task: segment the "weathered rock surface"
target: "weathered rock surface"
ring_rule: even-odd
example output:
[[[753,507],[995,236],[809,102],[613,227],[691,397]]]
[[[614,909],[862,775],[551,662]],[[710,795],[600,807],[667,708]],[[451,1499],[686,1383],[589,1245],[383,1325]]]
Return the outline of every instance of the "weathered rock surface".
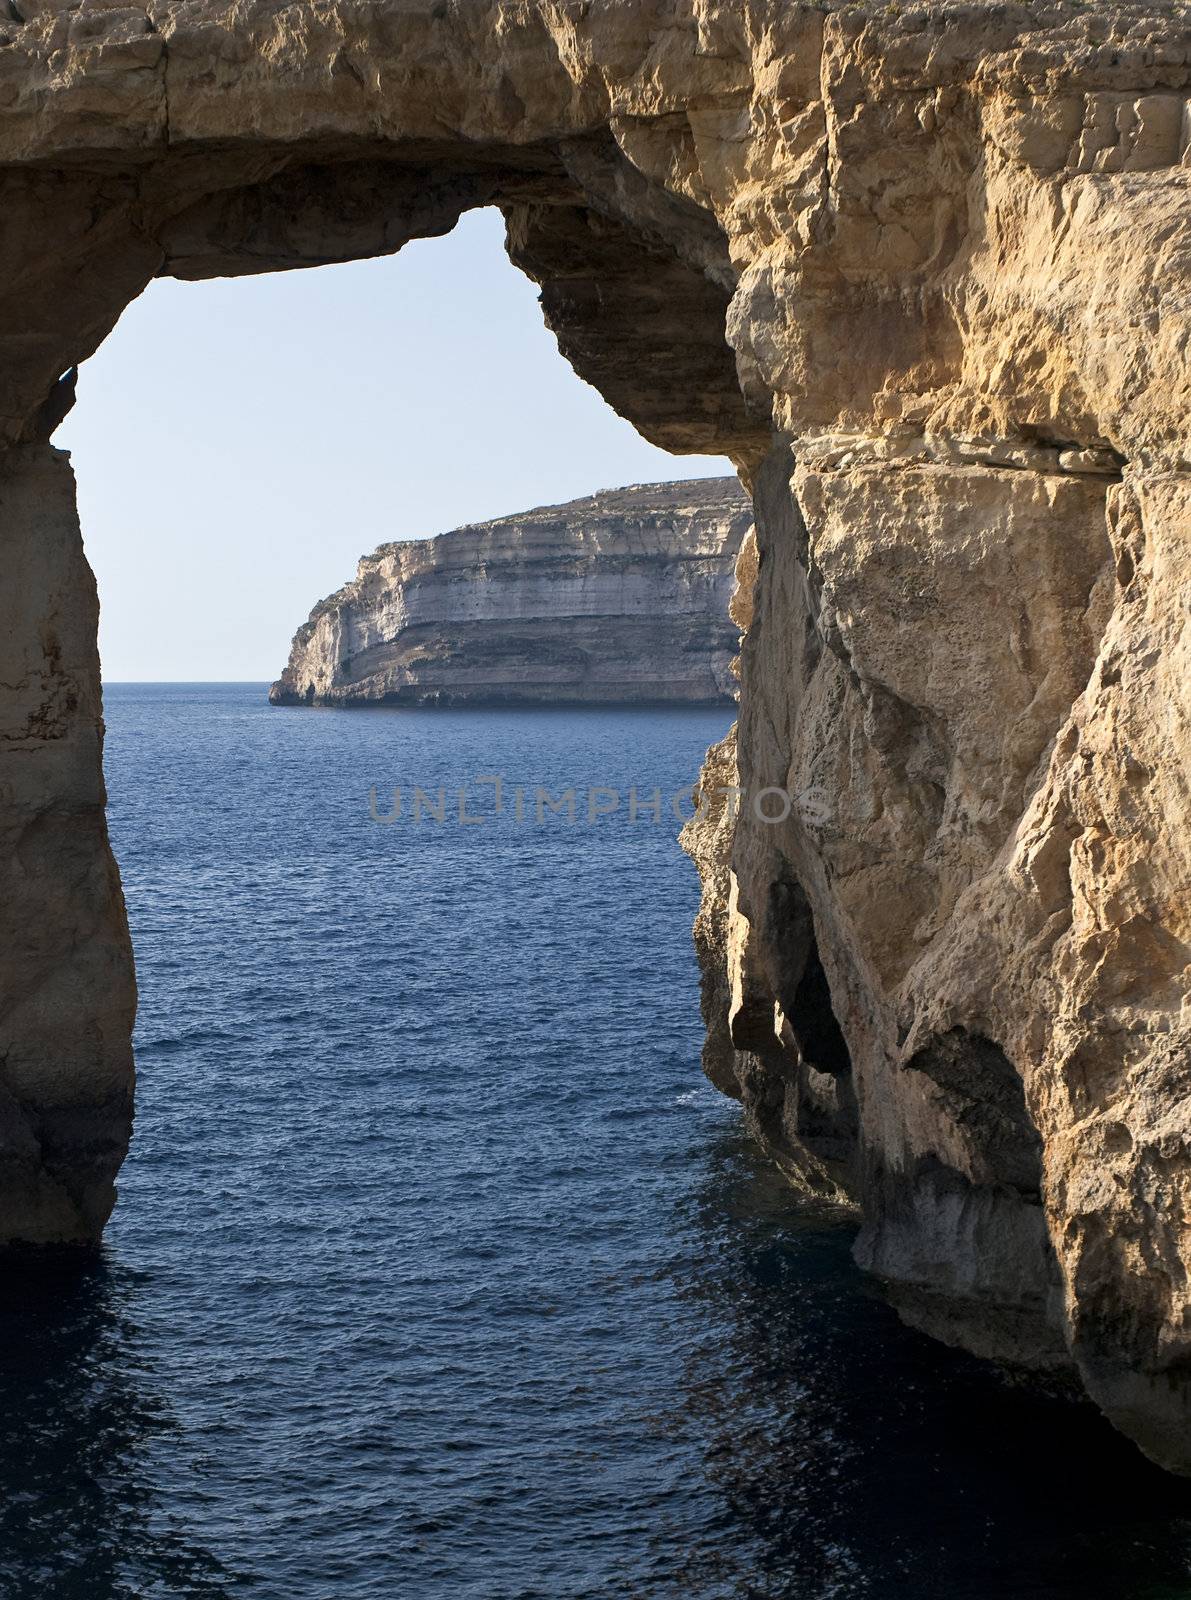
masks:
[[[861,1254],[916,1320],[977,1350],[1075,1371],[1109,1416],[1160,1461],[1191,1471],[1191,451],[1187,353],[1191,336],[1191,26],[1182,7],[1125,3],[814,8],[776,0],[331,0],[311,5],[268,0],[21,0],[0,29],[0,174],[6,221],[0,258],[0,422],[18,659],[2,677],[0,724],[15,727],[1,804],[10,849],[0,985],[6,1118],[5,1238],[94,1233],[121,1147],[110,1108],[127,1106],[130,961],[102,824],[96,667],[85,641],[89,589],[65,511],[44,543],[49,432],[69,399],[69,378],[149,278],[270,270],[388,252],[484,203],[504,209],[512,257],[541,284],[544,310],[567,358],[649,437],[672,449],[729,453],[755,491],[758,560],[735,758],[742,787],[817,793],[781,823],[719,821],[696,848],[712,869],[702,931],[715,1068],[785,1166],[861,1207]]]
[[[458,529],[429,539],[384,544],[360,562],[355,580],[318,604],[295,636],[288,665],[269,693],[273,703],[286,705],[616,703],[711,703],[735,698],[739,630],[728,617],[736,556],[752,518],[751,501],[735,477],[635,486]]]
[[[135,998],[122,893],[105,832],[95,583],[83,553],[71,469],[62,451],[33,446],[0,453],[0,537],[3,541],[5,580],[0,596],[0,901],[3,994],[0,1000],[0,1224],[6,1237],[36,1244],[97,1238],[115,1201],[113,1180],[129,1144],[133,1084],[131,1040]]]

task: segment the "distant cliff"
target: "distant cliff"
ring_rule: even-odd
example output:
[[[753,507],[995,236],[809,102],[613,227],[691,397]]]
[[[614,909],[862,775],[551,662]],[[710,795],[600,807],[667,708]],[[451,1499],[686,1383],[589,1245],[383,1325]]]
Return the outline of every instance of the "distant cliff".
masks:
[[[427,539],[385,544],[360,561],[355,580],[318,604],[294,638],[288,665],[269,693],[275,705],[519,703],[711,702],[733,698],[739,630],[728,618],[735,558],[752,520],[751,503],[733,477],[635,486],[462,528]]]

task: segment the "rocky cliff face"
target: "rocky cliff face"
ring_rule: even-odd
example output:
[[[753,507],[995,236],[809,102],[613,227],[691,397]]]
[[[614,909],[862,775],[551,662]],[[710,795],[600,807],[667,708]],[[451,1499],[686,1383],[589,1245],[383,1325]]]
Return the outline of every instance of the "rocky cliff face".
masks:
[[[62,461],[45,444],[70,397],[70,375],[150,278],[263,271],[382,253],[448,228],[468,206],[501,205],[513,259],[541,284],[544,313],[573,366],[660,445],[730,454],[754,491],[758,552],[736,751],[719,750],[712,768],[800,798],[778,822],[721,816],[695,844],[710,873],[701,930],[714,1069],[786,1168],[861,1208],[861,1255],[916,1321],[981,1351],[1073,1371],[1114,1421],[1160,1461],[1191,1471],[1191,441],[1187,351],[1191,344],[1191,32],[1182,9],[1141,3],[804,6],[776,0],[373,0],[303,6],[268,0],[24,0],[0,27],[0,176],[6,213],[0,298],[0,436],[15,653],[0,689],[6,760],[0,1014],[7,1238],[95,1235],[126,1134],[132,966],[103,831],[93,613]]]
[[[636,486],[459,529],[430,539],[386,544],[360,561],[356,579],[318,605],[295,637],[287,667],[269,694],[273,703],[288,705],[667,702],[710,703],[734,698],[739,632],[728,616],[736,555],[752,518],[751,502],[735,478]]]

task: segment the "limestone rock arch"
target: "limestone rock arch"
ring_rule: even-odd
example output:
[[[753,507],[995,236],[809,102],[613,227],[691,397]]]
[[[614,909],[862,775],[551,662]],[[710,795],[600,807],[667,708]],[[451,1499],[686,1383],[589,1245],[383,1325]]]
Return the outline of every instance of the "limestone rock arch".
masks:
[[[758,529],[738,745],[716,750],[711,774],[816,797],[774,825],[749,809],[694,835],[708,893],[699,923],[712,1076],[741,1097],[754,1127],[791,1174],[864,1210],[860,1254],[922,1326],[1001,1358],[1073,1369],[1114,1420],[1161,1461],[1190,1469],[1191,1301],[1187,1284],[1191,1059],[1191,634],[1188,619],[1189,34],[1182,21],[1143,6],[812,7],[779,0],[13,0],[0,24],[0,516],[4,551],[0,811],[0,1236],[10,1241],[95,1240],[106,1220],[132,1117],[133,960],[104,824],[95,590],[81,550],[69,462],[47,442],[70,401],[75,373],[150,279],[267,271],[380,254],[448,229],[468,207],[501,206],[513,259],[535,278],[564,355],[645,435],[666,448],[730,454],[754,491]]]

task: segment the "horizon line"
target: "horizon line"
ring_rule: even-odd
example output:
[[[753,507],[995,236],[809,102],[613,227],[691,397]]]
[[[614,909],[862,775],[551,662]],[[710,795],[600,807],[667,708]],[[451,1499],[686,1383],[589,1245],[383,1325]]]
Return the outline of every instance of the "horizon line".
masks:
[[[152,685],[176,684],[183,685],[214,685],[255,686],[262,683],[269,684],[276,680],[271,679],[239,678],[225,679],[193,678],[173,679],[152,677],[154,678],[101,678],[101,686]]]

